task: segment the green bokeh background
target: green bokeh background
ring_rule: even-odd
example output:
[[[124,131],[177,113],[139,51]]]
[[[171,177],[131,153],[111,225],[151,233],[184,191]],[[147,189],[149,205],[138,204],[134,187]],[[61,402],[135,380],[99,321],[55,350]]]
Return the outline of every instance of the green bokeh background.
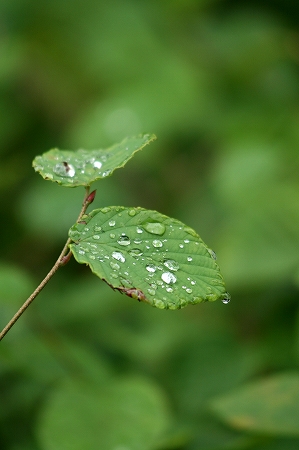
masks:
[[[0,187],[1,209],[0,320],[3,327],[54,263],[79,212],[84,192],[83,188],[65,189],[36,175],[30,165],[34,157],[54,147],[69,149],[105,147],[139,132],[155,133],[159,138],[109,179],[97,182],[96,208],[109,205],[140,206],[177,218],[195,229],[215,252],[232,299],[228,306],[219,302],[188,307],[181,311],[160,311],[116,293],[73,260],[57,274],[2,342],[0,348],[0,450],[63,450],[68,448],[90,450],[201,450],[242,449],[291,450],[299,448],[299,435],[240,428],[218,416],[214,405],[235,391],[270,376],[299,372],[299,342],[298,303],[299,271],[298,243],[299,237],[299,3],[289,0],[255,1],[213,0],[84,0],[1,0],[0,5]],[[299,424],[299,406],[291,412],[291,421]],[[273,394],[272,408],[279,407]]]

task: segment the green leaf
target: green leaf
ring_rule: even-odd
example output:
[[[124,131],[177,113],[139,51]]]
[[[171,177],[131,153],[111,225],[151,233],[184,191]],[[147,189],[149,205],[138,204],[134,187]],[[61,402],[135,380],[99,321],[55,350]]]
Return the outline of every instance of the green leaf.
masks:
[[[81,149],[75,152],[66,150],[53,149],[34,159],[33,164],[35,171],[39,172],[44,179],[52,181],[67,187],[90,186],[94,181],[111,175],[115,169],[123,167],[133,156],[138,151],[151,142],[156,139],[155,135],[144,134],[124,139],[121,143],[115,145],[107,149],[89,150]]]
[[[178,309],[190,304],[221,299],[225,302],[229,300],[219,268],[215,260],[215,254],[204,243],[194,230],[186,226],[178,220],[172,219],[155,211],[151,211],[140,208],[128,208],[115,206],[95,210],[84,217],[70,229],[69,235],[73,242],[69,247],[79,263],[88,264],[93,272],[115,289],[133,298],[147,302],[153,306],[160,308]]]
[[[243,387],[231,394],[214,400],[211,404],[212,408],[217,415],[234,428],[255,432],[276,435],[299,436],[299,373],[285,373],[261,380]]]
[[[43,450],[62,450],[66,449],[79,450],[114,450],[118,449],[145,450],[152,450],[157,448],[157,444],[167,429],[171,421],[170,415],[164,394],[157,385],[145,379],[131,376],[102,383],[101,387],[83,383],[71,381],[64,382],[50,394],[38,423],[37,434]]]

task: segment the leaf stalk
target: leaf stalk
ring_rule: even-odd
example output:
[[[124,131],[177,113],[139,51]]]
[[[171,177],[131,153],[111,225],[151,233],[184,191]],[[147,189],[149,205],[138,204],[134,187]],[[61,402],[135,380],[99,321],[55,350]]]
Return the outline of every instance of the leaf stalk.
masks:
[[[12,318],[3,329],[0,334],[0,340],[4,339],[3,338],[13,326],[20,317],[46,285],[59,268],[64,265],[68,262],[71,256],[71,252],[68,252],[68,247],[71,242],[71,238],[68,238],[57,260],[52,268],[34,291],[23,304]],[[77,222],[79,222],[86,211],[88,207],[93,201],[95,197],[96,191],[89,193],[90,188],[91,187],[87,186],[81,210],[77,219]]]

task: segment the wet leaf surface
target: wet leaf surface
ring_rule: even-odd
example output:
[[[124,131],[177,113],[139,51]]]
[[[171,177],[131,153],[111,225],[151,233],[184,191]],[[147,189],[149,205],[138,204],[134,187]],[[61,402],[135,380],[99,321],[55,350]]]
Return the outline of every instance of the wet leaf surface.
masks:
[[[146,302],[161,309],[177,309],[192,304],[220,299],[226,304],[229,300],[219,268],[215,260],[215,253],[210,249],[206,245],[194,230],[186,226],[181,222],[163,215],[155,211],[151,211],[140,208],[128,208],[115,206],[95,210],[83,217],[80,223],[76,223],[70,230],[69,235],[73,242],[70,246],[71,251],[78,262],[88,264],[94,273],[109,284],[113,288],[135,299]]]
[[[96,180],[110,176],[115,170],[124,166],[134,155],[138,151],[151,142],[156,139],[155,135],[144,134],[124,139],[121,143],[116,144],[107,149],[89,150],[81,149],[77,151],[73,151],[53,149],[34,159],[33,164],[35,171],[39,172],[43,178],[67,187],[88,186]]]

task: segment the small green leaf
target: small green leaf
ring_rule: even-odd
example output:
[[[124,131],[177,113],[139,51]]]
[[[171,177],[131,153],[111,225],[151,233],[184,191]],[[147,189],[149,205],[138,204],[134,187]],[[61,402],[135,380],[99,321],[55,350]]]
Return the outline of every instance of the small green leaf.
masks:
[[[92,211],[70,229],[69,235],[73,242],[70,246],[71,251],[78,262],[88,264],[94,273],[109,284],[113,288],[134,298],[147,302],[153,306],[160,308],[178,309],[190,304],[221,299],[225,302],[230,301],[225,289],[224,282],[215,259],[215,254],[204,243],[195,231],[177,220],[165,216],[155,211],[151,211],[140,208],[108,207]]]
[[[233,427],[239,429],[271,435],[299,436],[299,373],[284,373],[247,385],[228,395],[214,400],[211,404],[212,408],[216,414]]]
[[[42,449],[51,450],[63,450],[67,449],[78,450],[153,450],[158,448],[158,444],[167,431],[172,419],[164,393],[156,384],[146,379],[132,376],[119,379],[111,379],[111,381],[102,381],[99,386],[78,381],[67,380],[57,385],[49,394],[41,415],[38,419],[36,433]]]
[[[52,181],[67,187],[90,186],[94,181],[111,175],[115,169],[123,167],[133,156],[136,152],[142,149],[146,145],[156,139],[155,135],[144,134],[133,137],[128,137],[121,142],[107,149],[89,150],[81,149],[75,152],[66,150],[53,149],[34,159],[33,164],[35,171],[39,172],[44,179]]]

